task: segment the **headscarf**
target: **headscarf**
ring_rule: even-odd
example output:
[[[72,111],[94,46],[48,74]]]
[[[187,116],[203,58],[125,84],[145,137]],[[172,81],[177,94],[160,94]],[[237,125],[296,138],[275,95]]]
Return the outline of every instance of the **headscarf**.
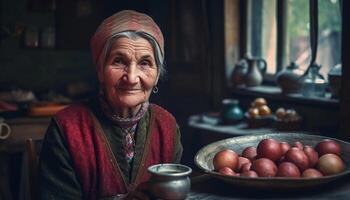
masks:
[[[98,74],[100,73],[104,66],[103,67],[106,57],[106,47],[110,45],[114,35],[121,32],[127,31],[144,32],[148,34],[153,37],[158,44],[160,48],[162,54],[164,57],[164,39],[161,30],[151,17],[143,13],[138,12],[131,10],[123,10],[107,18],[102,22],[93,36],[90,41],[93,60]]]

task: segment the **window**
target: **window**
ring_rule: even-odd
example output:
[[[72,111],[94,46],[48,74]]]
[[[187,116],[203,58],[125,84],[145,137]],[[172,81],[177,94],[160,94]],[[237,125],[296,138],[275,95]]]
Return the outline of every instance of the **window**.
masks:
[[[276,71],[276,65],[277,57],[276,59],[277,43],[277,36],[276,17],[275,13],[277,4],[275,0],[256,0],[252,1],[248,0],[247,3],[247,23],[246,27],[247,35],[247,46],[245,54],[249,54],[255,57],[261,57],[265,59],[267,63],[267,74],[274,74]]]
[[[318,48],[316,62],[322,66],[320,73],[327,79],[327,74],[330,69],[341,62],[341,17],[339,0],[318,0]],[[309,35],[309,28],[310,24],[309,17],[309,1],[301,0],[287,0],[287,7],[288,14],[287,19],[287,38],[285,59],[287,63],[294,61],[303,69],[307,68],[311,58]]]
[[[248,54],[258,57],[264,58],[267,62],[267,69],[265,78],[273,82],[276,73],[294,61],[303,70],[307,69],[311,59],[310,40],[310,26],[309,7],[310,1],[304,0],[248,0],[239,2],[245,5],[240,8],[244,8],[242,17],[245,18],[243,27],[244,41],[243,46],[241,55]],[[340,0],[318,0],[318,46],[316,62],[322,66],[320,72],[327,80],[327,74],[330,69],[341,62],[341,17]]]

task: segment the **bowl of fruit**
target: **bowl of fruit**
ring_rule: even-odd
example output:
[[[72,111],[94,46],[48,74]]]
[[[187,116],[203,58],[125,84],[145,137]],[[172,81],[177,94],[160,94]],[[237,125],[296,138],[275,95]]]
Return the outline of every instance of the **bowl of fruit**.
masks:
[[[205,146],[198,151],[195,157],[195,164],[204,172],[212,176],[241,187],[251,187],[263,189],[294,189],[307,188],[322,185],[334,181],[343,177],[350,173],[350,143],[333,138],[315,135],[294,133],[272,133],[270,134],[265,134],[241,136],[218,141]]]
[[[274,124],[277,129],[281,131],[295,131],[300,129],[302,121],[302,118],[296,110],[292,108],[287,109],[282,107],[279,107],[275,112],[275,117],[274,115],[275,122]]]
[[[245,114],[245,117],[250,128],[256,128],[269,126],[274,120],[274,116],[266,100],[265,99],[260,97],[261,98],[257,98],[253,101]]]

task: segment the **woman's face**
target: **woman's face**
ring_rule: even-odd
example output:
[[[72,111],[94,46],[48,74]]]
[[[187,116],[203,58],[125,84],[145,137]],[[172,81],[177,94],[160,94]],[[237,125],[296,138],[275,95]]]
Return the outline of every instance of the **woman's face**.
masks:
[[[103,74],[99,76],[100,81],[103,85],[105,90],[107,101],[114,109],[119,110],[129,109],[135,108],[148,100],[152,91],[158,80],[158,69],[155,61],[153,48],[147,40],[140,38],[134,40],[126,38],[119,38],[112,45],[110,54],[108,56],[106,66],[104,67]]]

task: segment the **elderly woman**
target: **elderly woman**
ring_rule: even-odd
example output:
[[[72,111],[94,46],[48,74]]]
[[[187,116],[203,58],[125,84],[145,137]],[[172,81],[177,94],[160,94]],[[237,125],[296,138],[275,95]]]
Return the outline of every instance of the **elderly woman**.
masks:
[[[164,71],[164,42],[162,33],[156,23],[147,15],[135,11],[125,10],[117,13],[103,21],[91,39],[92,54],[100,84],[100,91],[96,99],[87,102],[72,105],[58,113],[53,119],[47,131],[41,153],[39,165],[39,192],[41,199],[96,199],[137,197],[139,185],[147,181],[150,176],[147,171],[148,166],[160,163],[180,162],[182,151],[179,128],[174,117],[164,109],[154,104],[149,104],[149,98],[152,92],[157,93],[157,81]]]

